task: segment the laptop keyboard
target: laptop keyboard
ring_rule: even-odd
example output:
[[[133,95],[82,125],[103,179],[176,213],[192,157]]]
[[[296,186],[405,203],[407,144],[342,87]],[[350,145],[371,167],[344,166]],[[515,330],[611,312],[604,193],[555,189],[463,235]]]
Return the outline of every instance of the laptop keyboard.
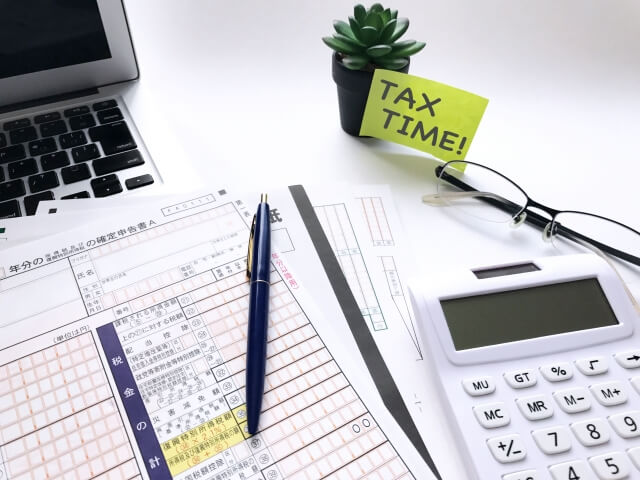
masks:
[[[84,105],[4,122],[0,127],[0,219],[34,214],[39,201],[55,199],[105,197],[123,192],[123,186],[115,172],[124,171],[123,177],[127,191],[153,184],[154,178],[148,174],[127,176],[126,170],[144,164],[144,160],[115,98],[88,105]],[[62,196],[56,195],[56,189],[90,179],[89,186],[76,192]]]

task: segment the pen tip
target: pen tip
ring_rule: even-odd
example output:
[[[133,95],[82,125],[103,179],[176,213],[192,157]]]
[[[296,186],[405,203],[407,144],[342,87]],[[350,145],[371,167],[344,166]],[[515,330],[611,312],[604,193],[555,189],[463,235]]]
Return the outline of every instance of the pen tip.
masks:
[[[261,203],[266,203],[267,201],[267,195],[266,193],[262,193],[261,196]]]

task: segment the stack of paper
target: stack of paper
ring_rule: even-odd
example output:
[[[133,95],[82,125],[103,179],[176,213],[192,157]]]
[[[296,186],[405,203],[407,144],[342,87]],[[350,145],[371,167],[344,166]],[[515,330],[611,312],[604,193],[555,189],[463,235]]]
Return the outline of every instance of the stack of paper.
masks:
[[[386,188],[370,187],[339,198],[325,198],[311,189],[313,208],[353,296],[341,299],[304,214],[299,190],[269,192],[272,211],[273,264],[266,388],[259,434],[249,437],[245,428],[244,381],[248,287],[245,276],[248,230],[258,196],[233,195],[222,188],[180,197],[138,200],[134,210],[130,200],[57,202],[41,205],[37,222],[22,218],[31,230],[21,235],[7,228],[5,243],[33,240],[0,252],[0,474],[0,478],[120,478],[182,479],[437,478],[427,464],[431,459],[416,431],[426,428],[419,406],[424,387],[415,366],[422,354],[404,288],[400,230]],[[345,307],[351,300],[358,307],[359,327]]]

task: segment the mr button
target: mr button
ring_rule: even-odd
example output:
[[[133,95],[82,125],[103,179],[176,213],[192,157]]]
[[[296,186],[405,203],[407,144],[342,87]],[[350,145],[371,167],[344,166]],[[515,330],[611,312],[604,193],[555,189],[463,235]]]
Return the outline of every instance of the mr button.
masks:
[[[527,419],[532,421],[544,419],[553,416],[553,408],[547,396],[543,394],[544,395],[538,395],[517,399],[516,402],[521,412]]]

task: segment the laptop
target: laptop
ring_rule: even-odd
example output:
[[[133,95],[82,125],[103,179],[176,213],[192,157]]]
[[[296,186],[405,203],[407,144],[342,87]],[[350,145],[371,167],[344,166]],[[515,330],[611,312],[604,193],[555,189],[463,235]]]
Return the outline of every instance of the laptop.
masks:
[[[183,187],[193,175],[188,166],[176,161],[180,151],[166,124],[166,115],[158,111],[152,93],[138,86],[139,71],[123,3],[118,0],[0,0],[0,146],[0,218],[10,218],[34,214],[41,200],[105,197],[130,193],[155,193],[169,183]]]

